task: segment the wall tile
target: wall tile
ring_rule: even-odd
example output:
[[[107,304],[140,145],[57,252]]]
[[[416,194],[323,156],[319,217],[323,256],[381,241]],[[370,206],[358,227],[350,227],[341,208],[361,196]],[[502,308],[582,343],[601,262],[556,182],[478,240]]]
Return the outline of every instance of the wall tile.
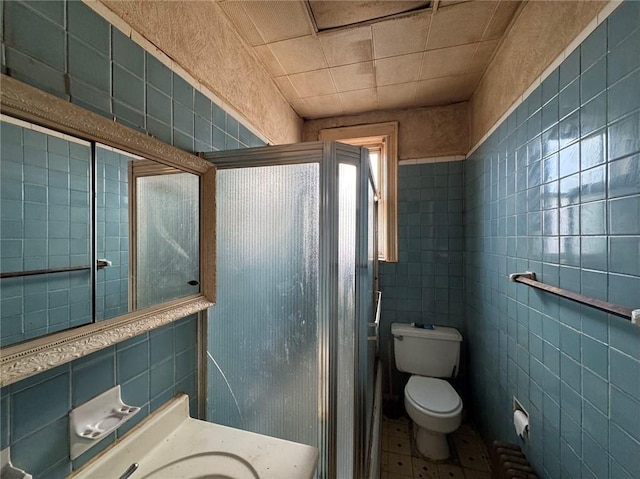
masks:
[[[143,80],[145,71],[145,52],[132,40],[117,29],[112,27],[113,61],[122,67],[126,68],[130,72]]]
[[[87,6],[81,2],[66,2],[68,21],[68,33],[76,37],[97,50],[103,56],[109,57],[111,52],[110,29],[109,25],[106,21],[96,14]],[[63,2],[46,2],[49,3],[58,3],[63,6]]]

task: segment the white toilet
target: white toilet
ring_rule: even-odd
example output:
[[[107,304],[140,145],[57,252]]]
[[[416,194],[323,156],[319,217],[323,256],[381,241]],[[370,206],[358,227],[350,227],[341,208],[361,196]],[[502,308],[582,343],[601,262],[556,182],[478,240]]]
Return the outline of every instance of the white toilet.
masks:
[[[461,399],[453,387],[446,381],[438,378],[448,378],[457,376],[459,365],[462,336],[456,328],[433,325],[433,329],[424,329],[401,323],[392,323],[391,330],[394,340],[395,359],[398,370],[412,374],[404,390],[404,400],[406,411],[414,423],[414,436],[418,450],[425,456],[434,460],[441,460],[449,457],[449,449],[445,435],[453,432],[460,426],[463,406]]]

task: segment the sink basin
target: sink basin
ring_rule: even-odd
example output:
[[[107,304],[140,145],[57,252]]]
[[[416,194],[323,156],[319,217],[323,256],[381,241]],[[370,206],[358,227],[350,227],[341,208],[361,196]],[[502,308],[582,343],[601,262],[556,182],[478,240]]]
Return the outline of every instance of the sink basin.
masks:
[[[139,466],[128,478],[132,479],[313,479],[318,460],[318,450],[313,447],[190,418],[188,414],[188,395],[180,394],[153,413],[126,435],[72,474],[71,479],[98,479],[119,477],[136,462]]]
[[[190,455],[162,465],[156,469],[143,476],[139,479],[169,478],[198,479],[260,479],[260,477],[252,465],[242,458],[233,454],[221,452],[210,452]],[[200,471],[210,470],[213,466],[224,473],[204,473]]]

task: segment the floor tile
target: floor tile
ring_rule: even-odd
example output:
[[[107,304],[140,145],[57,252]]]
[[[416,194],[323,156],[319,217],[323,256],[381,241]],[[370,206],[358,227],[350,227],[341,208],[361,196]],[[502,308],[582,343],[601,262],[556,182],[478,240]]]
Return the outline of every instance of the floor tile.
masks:
[[[464,474],[464,478],[467,479],[493,479],[491,478],[491,474],[490,472],[478,471],[478,470],[463,468]]]
[[[438,479],[439,477],[436,463],[432,462],[422,459],[416,458],[412,458],[413,468],[413,479]]]
[[[438,464],[438,472],[441,479],[465,479],[464,472],[462,468],[458,466],[446,464]]]
[[[458,458],[462,467],[483,471],[490,471],[489,459],[483,448],[471,447],[466,447],[461,449],[457,449]]]
[[[408,434],[403,436],[388,436],[386,441],[383,441],[383,451],[391,453],[399,454],[404,455],[411,455],[411,444],[410,439]]]
[[[409,431],[409,422],[401,420],[383,420],[383,434],[387,434],[393,436],[403,436],[408,435]]]
[[[412,476],[412,460],[410,456],[407,456],[398,454],[388,453],[388,461],[387,472],[401,475]]]

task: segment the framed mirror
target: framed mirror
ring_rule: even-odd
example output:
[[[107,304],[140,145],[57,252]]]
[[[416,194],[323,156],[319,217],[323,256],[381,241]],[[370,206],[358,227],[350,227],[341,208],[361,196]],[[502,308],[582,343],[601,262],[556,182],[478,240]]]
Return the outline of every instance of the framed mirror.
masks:
[[[215,300],[215,167],[202,159],[3,75],[0,108],[2,116],[2,205],[3,215],[1,279],[0,385],[6,385],[209,307]]]

